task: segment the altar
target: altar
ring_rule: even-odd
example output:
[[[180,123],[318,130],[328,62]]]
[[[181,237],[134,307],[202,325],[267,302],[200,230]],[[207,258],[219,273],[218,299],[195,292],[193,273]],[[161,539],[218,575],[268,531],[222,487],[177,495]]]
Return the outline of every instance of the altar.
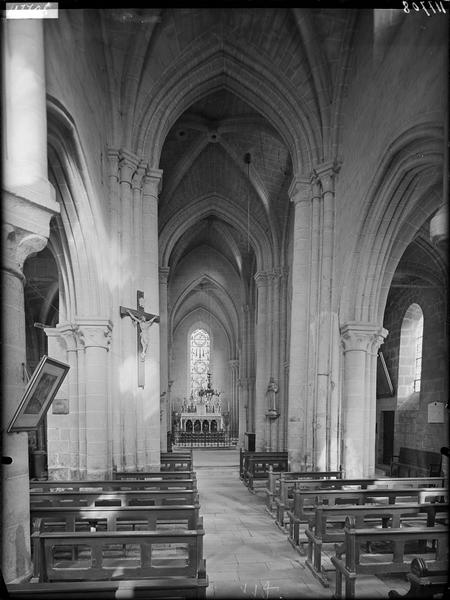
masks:
[[[198,402],[191,401],[190,403],[184,402],[179,417],[179,430],[185,432],[203,432],[207,433],[220,431],[224,431],[224,416],[222,413],[222,408],[220,399],[214,400],[204,400],[201,398]]]

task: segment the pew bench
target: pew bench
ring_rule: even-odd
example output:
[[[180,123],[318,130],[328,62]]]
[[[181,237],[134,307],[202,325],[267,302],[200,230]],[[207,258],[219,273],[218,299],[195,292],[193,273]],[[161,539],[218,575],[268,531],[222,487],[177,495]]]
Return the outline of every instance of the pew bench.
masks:
[[[203,529],[203,519],[199,515],[199,504],[190,506],[186,505],[181,506],[123,507],[82,508],[42,507],[30,510],[30,516],[32,524],[32,533],[64,532],[121,531],[136,531],[141,530],[150,531],[185,530]],[[33,558],[34,576],[38,577],[39,555],[39,539],[32,536],[33,542]]]
[[[292,510],[293,504],[293,497],[295,489],[301,488],[305,490],[310,489],[343,489],[347,488],[368,489],[384,488],[431,487],[444,487],[444,477],[439,477],[379,478],[344,479],[333,476],[335,472],[330,472],[330,476],[316,481],[307,479],[293,480],[288,479],[284,481],[280,478],[280,490],[275,500],[275,521],[277,525],[284,532],[289,520],[288,511]]]
[[[390,527],[397,528],[401,526],[420,526],[433,527],[436,523],[445,524],[448,514],[449,504],[417,504],[409,505],[401,504],[389,505],[329,506],[321,505],[316,508],[314,519],[305,530],[305,534],[308,540],[308,547],[306,565],[325,587],[329,586],[328,578],[322,567],[322,550],[324,544],[342,543],[344,539],[344,527],[347,517],[354,517],[355,528],[372,527]]]
[[[289,523],[288,541],[303,556],[303,544],[306,540],[300,541],[300,524],[305,523],[309,524],[314,518],[316,507],[322,504],[333,506],[341,504],[350,505],[364,505],[370,503],[379,505],[388,504],[392,505],[399,501],[420,504],[448,501],[448,488],[378,488],[371,489],[354,489],[330,490],[326,489],[312,490],[294,489],[293,509],[288,511]]]
[[[91,491],[64,491],[56,493],[54,492],[34,492],[30,493],[30,507],[35,508],[42,506],[78,507],[123,506],[161,506],[187,504],[192,505],[198,503],[198,492],[194,490],[151,490],[139,491],[133,490],[131,491],[101,492]]]
[[[390,476],[400,476],[404,475],[409,477],[414,475],[417,476],[440,476],[442,473],[441,453],[405,447],[400,447],[399,454],[392,457],[390,468]]]
[[[162,532],[158,531],[144,531],[124,532],[110,531],[98,532],[48,532],[32,534],[33,545],[39,547],[38,554],[39,562],[38,569],[40,582],[67,581],[94,581],[128,579],[186,578],[197,580],[205,570],[203,555],[203,543],[204,529]]]
[[[116,600],[120,599],[133,600],[140,600],[168,598],[175,600],[202,599],[206,597],[206,589],[209,584],[206,572],[202,570],[196,579],[184,577],[137,580],[93,581],[78,581],[75,586],[72,582],[31,583],[15,584],[8,584],[7,589],[10,600]]]
[[[104,492],[129,491],[162,490],[197,490],[197,484],[196,479],[192,478],[186,479],[174,479],[124,480],[65,480],[39,481],[30,483],[30,493],[41,492],[47,492],[58,493],[62,491],[83,491],[98,490]]]
[[[165,470],[153,471],[135,471],[121,472],[113,469],[113,480],[150,480],[157,479],[161,480],[168,479],[196,479],[196,472],[191,470],[181,471],[178,470],[174,471]]]
[[[427,554],[420,553],[423,559],[430,560],[446,561],[448,553],[448,526],[436,525],[432,527],[407,527],[378,529],[368,528],[356,528],[354,517],[347,517],[344,529],[344,540],[343,549],[336,548],[336,555],[330,558],[336,569],[335,598],[342,598],[342,584],[345,579],[345,599],[355,598],[355,589],[357,580],[360,575],[379,575],[395,573],[406,573],[409,569],[413,557],[410,550],[407,554],[408,546],[416,546],[419,541],[427,544]],[[377,553],[363,550],[368,546],[372,547],[387,542],[390,546],[387,552]],[[417,554],[417,550],[413,549],[412,554]],[[346,558],[341,558],[344,553]],[[434,544],[431,548],[429,543]]]
[[[193,462],[192,457],[183,457],[182,455],[178,455],[178,453],[168,453],[166,457],[161,457],[160,462],[160,470],[168,472],[177,471],[192,471],[193,467]]]
[[[288,457],[287,452],[244,452],[243,463],[243,481],[250,492],[255,492],[255,480],[268,480],[270,466],[273,472],[288,470]]]
[[[266,496],[266,508],[270,515],[274,516],[273,510],[276,508],[276,499],[283,495],[282,486],[283,488],[283,482],[292,482],[300,480],[318,480],[330,478],[342,478],[342,470],[336,471],[301,471],[274,472],[270,466],[269,470],[267,486],[265,490]]]
[[[395,590],[388,591],[388,598],[411,598],[415,599],[424,598],[432,598],[437,594],[443,594],[445,599],[448,595],[449,586],[448,577],[448,561],[426,561],[419,557],[412,559],[410,571],[406,576],[410,582],[410,588],[406,594],[401,594]]]

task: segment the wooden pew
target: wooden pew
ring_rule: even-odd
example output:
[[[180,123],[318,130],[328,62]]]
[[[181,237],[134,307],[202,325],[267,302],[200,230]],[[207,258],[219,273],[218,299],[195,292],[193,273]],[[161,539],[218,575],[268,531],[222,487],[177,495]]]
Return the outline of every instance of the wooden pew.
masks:
[[[177,479],[125,480],[68,480],[46,481],[30,482],[30,493],[41,492],[81,491],[88,491],[94,489],[106,492],[124,491],[167,490],[174,489],[197,490],[197,480],[191,479]]]
[[[394,455],[391,461],[390,470],[390,474],[398,476],[406,475],[408,477],[413,475],[420,476],[440,476],[442,473],[442,457],[439,452],[435,452],[405,447],[400,447],[399,455]]]
[[[330,472],[329,477],[317,481],[306,479],[280,479],[278,496],[275,497],[275,515],[276,523],[283,532],[285,530],[285,526],[288,522],[288,511],[292,509],[294,490],[298,488],[307,489],[342,489],[346,487],[352,487],[362,489],[375,488],[380,487],[380,488],[411,487],[415,488],[422,487],[444,487],[444,477],[379,478],[343,479],[335,476],[334,472]]]
[[[165,456],[161,455],[160,462],[160,470],[164,472],[165,471],[192,471],[193,467],[193,462],[192,457],[184,456],[180,453],[167,453]]]
[[[431,527],[407,527],[378,529],[370,528],[356,528],[354,517],[349,516],[345,522],[343,552],[338,549],[336,555],[330,558],[336,569],[335,598],[355,598],[355,588],[357,580],[360,575],[378,575],[396,573],[405,573],[409,570],[412,556],[404,551],[408,544],[416,545],[419,541],[427,544],[427,552],[421,556],[426,560],[446,561],[448,554],[448,526],[438,525]],[[388,552],[381,554],[363,550],[368,546],[372,547],[388,541],[392,546]],[[345,595],[342,597],[342,582],[345,578]],[[429,543],[433,543],[433,547],[429,547]],[[344,553],[346,558],[341,558]],[[418,552],[413,550],[414,555]]]
[[[410,582],[410,588],[406,594],[401,594],[395,590],[389,591],[388,598],[411,598],[415,599],[424,598],[433,598],[437,594],[442,594],[444,598],[448,599],[449,595],[448,564],[448,560],[442,561],[426,561],[419,557],[412,559],[410,571],[406,576]]]
[[[387,504],[394,504],[398,501],[422,504],[434,502],[448,502],[448,488],[399,488],[352,489],[333,490],[323,489],[316,490],[300,489],[294,490],[293,510],[288,511],[289,523],[288,541],[300,554],[304,554],[300,537],[300,524],[310,522],[314,517],[316,507],[325,503],[330,506],[341,504],[347,504],[360,505],[377,502],[379,504],[387,500]]]
[[[344,542],[344,527],[347,515],[354,517],[356,528],[371,527],[397,527],[410,525],[432,527],[437,523],[445,525],[448,515],[449,504],[435,504],[417,504],[407,505],[403,504],[387,505],[332,506],[320,505],[315,510],[314,519],[305,530],[305,534],[308,539],[308,547],[306,565],[326,588],[329,584],[328,578],[322,568],[322,548],[324,544],[339,543]]]
[[[181,471],[177,470],[175,471],[165,470],[161,471],[138,471],[120,472],[116,470],[113,470],[113,479],[121,481],[126,480],[150,480],[155,479],[159,480],[170,479],[196,479],[196,472],[191,470]]]
[[[171,529],[188,530],[194,530],[203,528],[203,521],[199,514],[199,504],[194,505],[137,507],[68,508],[54,507],[42,507],[31,509],[30,514],[32,526],[32,533],[41,533],[58,531],[67,532],[84,531],[125,531],[148,530],[154,531]],[[31,536],[34,541],[33,554],[34,577],[38,577],[39,555],[39,542],[38,538]]]
[[[205,572],[205,562],[203,558],[203,542],[204,530],[200,528],[196,530],[162,532],[158,531],[145,531],[123,532],[111,531],[97,532],[57,532],[32,534],[33,542],[37,537],[39,546],[39,582],[58,581],[95,581],[116,579],[169,578],[183,578],[197,580],[200,572]],[[72,557],[74,548],[78,549],[76,561]]]
[[[266,510],[273,516],[273,510],[276,506],[276,499],[280,497],[281,493],[282,482],[292,482],[300,480],[320,480],[330,478],[342,478],[342,469],[338,471],[320,471],[278,472],[274,472],[271,466],[269,469],[267,486],[265,490],[266,494]]]
[[[255,480],[264,480],[268,479],[269,470],[270,466],[274,472],[279,471],[288,471],[288,456],[287,452],[247,452],[240,449],[240,470],[242,464],[242,479],[245,485],[248,487],[249,491],[254,492],[254,484]]]
[[[127,506],[161,506],[185,504],[196,504],[198,501],[198,492],[195,490],[145,490],[143,491],[133,490],[131,491],[101,492],[91,491],[63,491],[58,493],[50,492],[36,492],[30,493],[30,504],[31,508],[42,506],[80,507]]]

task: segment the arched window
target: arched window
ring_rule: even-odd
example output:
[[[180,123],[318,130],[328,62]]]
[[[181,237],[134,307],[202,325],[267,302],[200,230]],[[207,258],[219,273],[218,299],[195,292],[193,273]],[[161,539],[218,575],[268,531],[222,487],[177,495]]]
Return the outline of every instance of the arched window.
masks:
[[[190,343],[190,382],[191,394],[195,399],[199,390],[207,387],[207,375],[210,365],[210,335],[203,329],[197,329],[191,334]]]
[[[423,333],[423,313],[419,319],[416,326],[415,337],[415,358],[414,387],[414,391],[419,392],[421,388],[422,357]]]
[[[398,379],[398,400],[403,401],[411,398],[412,394],[420,392],[421,388],[422,366],[422,350],[424,319],[421,307],[418,304],[414,303],[409,306],[402,322],[400,337],[399,364]]]

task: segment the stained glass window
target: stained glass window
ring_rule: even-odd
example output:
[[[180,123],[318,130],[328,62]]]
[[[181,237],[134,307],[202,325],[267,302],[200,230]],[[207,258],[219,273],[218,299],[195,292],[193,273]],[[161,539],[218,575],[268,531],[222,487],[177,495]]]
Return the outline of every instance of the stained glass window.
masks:
[[[197,329],[191,334],[190,345],[190,364],[191,386],[191,393],[196,400],[198,397],[198,390],[207,387],[207,375],[210,363],[210,336],[204,329]]]

